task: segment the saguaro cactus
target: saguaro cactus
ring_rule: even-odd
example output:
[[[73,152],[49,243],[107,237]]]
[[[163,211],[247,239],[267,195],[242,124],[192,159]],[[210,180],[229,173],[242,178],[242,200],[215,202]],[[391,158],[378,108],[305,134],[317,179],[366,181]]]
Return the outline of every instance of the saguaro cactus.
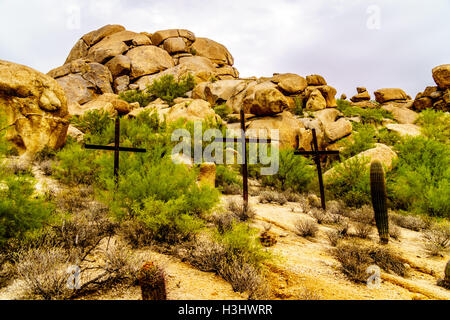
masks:
[[[388,212],[387,211],[387,197],[384,171],[381,162],[378,160],[373,160],[370,166],[370,180],[371,194],[373,207],[375,214],[375,219],[381,243],[386,244],[388,243],[389,239]]]
[[[166,300],[166,290],[164,274],[162,270],[151,262],[146,262],[140,270],[138,274],[138,279],[141,290],[143,300]]]

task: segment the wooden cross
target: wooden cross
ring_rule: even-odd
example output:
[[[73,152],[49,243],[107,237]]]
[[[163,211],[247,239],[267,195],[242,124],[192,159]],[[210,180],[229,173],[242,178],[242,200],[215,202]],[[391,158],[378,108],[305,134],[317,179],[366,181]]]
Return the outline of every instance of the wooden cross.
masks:
[[[119,151],[128,152],[132,152],[145,153],[146,149],[133,148],[127,147],[120,147],[119,142],[120,144],[120,119],[118,115],[115,120],[115,141],[114,146],[91,145],[87,144],[83,145],[86,149],[90,149],[103,150],[114,151],[114,172],[116,188],[118,186],[119,170]]]
[[[242,132],[241,138],[233,137],[235,138],[216,138],[214,142],[238,142],[242,143],[242,152],[243,162],[242,166],[243,184],[243,192],[244,210],[246,211],[248,208],[248,164],[246,146],[247,148],[247,143],[270,143],[273,141],[270,139],[265,139],[265,141],[260,141],[256,139],[247,138],[245,132],[246,128],[244,111],[242,109],[240,112],[241,134]]]
[[[313,141],[311,145],[312,149],[312,151],[297,151],[293,153],[296,155],[312,155],[316,164],[317,168],[319,183],[321,199],[321,205],[323,210],[326,210],[325,195],[323,180],[320,155],[335,155],[339,154],[339,151],[319,151],[318,146],[317,138],[315,129],[312,129],[313,139]]]

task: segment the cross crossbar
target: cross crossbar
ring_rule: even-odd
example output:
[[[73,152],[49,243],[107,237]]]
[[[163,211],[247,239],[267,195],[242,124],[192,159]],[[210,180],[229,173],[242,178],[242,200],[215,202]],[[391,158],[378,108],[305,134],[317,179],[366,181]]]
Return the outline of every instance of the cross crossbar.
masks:
[[[87,149],[106,150],[111,151],[115,151],[117,147],[113,146],[94,145],[85,144],[84,147]],[[133,148],[129,147],[119,147],[118,150],[121,151],[128,152],[132,152],[145,153],[146,151],[146,149]]]
[[[312,155],[316,164],[318,176],[320,192],[321,196],[321,205],[323,210],[327,210],[326,209],[325,193],[322,172],[320,155],[338,155],[340,151],[320,151],[318,147],[317,137],[315,129],[312,129],[313,140],[311,144],[312,151],[295,151],[294,154],[297,155]]]
[[[145,153],[146,149],[135,148],[129,147],[120,147],[120,119],[118,115],[115,120],[115,139],[114,146],[92,145],[86,144],[83,146],[87,149],[114,151],[114,172],[116,189],[118,185],[119,171],[119,152],[121,151],[126,152],[130,152]]]

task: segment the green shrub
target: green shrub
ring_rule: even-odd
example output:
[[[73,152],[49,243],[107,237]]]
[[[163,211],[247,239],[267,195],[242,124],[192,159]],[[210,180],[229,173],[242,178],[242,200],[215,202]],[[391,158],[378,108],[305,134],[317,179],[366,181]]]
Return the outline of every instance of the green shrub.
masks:
[[[223,189],[230,186],[237,186],[238,188],[242,188],[242,180],[237,172],[230,168],[226,165],[217,165],[216,168],[216,187]]]
[[[122,92],[119,94],[119,98],[129,103],[139,102],[140,107],[145,107],[150,103],[155,100],[155,97],[150,93],[146,90],[141,90],[137,89],[139,90],[129,90]]]
[[[391,131],[390,131],[386,128],[380,128],[377,133],[376,138],[377,142],[380,143],[390,146],[394,146],[397,144],[402,142],[402,138],[397,132]]]
[[[76,116],[72,117],[71,122],[72,125],[81,131],[86,134],[97,135],[102,134],[107,128],[109,126],[113,123],[113,118],[105,111],[93,110],[85,112],[82,116]]]
[[[441,142],[423,137],[413,137],[405,140],[403,144],[398,144],[396,147],[399,157],[395,169],[390,176],[391,183],[388,183],[388,189],[392,195],[392,200],[397,208],[409,210],[428,214],[432,216],[445,217],[450,217],[450,190],[449,186],[450,176],[450,151],[449,146]]]
[[[9,126],[5,112],[2,110],[0,105],[0,161],[3,155],[17,155],[18,153],[17,151],[12,144],[8,141],[5,139],[6,132]]]
[[[74,142],[70,143],[66,143],[66,146],[56,154],[56,158],[58,161],[53,168],[54,170],[54,177],[58,179],[62,182],[68,185],[88,184],[92,184],[96,182],[99,169],[99,165],[96,159],[95,151],[85,149],[80,145]]]
[[[151,233],[151,236],[153,240],[166,243],[173,244],[190,239],[204,227],[204,221],[197,217],[186,213],[186,202],[181,198],[170,200],[166,202],[152,198],[147,198],[144,202],[144,207],[135,211],[136,216],[138,220],[144,223]]]
[[[234,222],[231,228],[222,233],[216,232],[216,240],[226,249],[228,260],[238,259],[252,265],[257,268],[261,267],[264,262],[272,258],[270,252],[266,251],[257,238],[258,232],[250,227],[245,223],[241,222],[238,223]]]
[[[443,143],[450,144],[450,114],[441,111],[437,111],[432,109],[426,109],[420,113],[420,117],[416,123],[422,126],[422,131],[425,136]]]
[[[294,114],[302,117],[304,116],[303,107],[303,102],[301,98],[299,97],[294,97],[295,108],[294,109]]]
[[[227,106],[226,103],[221,103],[223,104],[216,105],[213,109],[217,115],[218,114],[223,120],[227,120],[228,119],[228,115],[232,113],[232,109],[231,111]]]
[[[292,150],[280,150],[279,155],[279,168],[278,173],[274,175],[262,176],[262,184],[265,186],[271,186],[283,191],[290,190],[301,193],[305,191],[315,175],[315,171],[310,160],[302,156],[296,156]]]
[[[174,164],[171,158],[172,147],[178,142],[171,142],[172,131],[180,127],[193,131],[194,127],[192,123],[182,121],[171,124],[160,122],[156,113],[144,111],[134,119],[125,118],[121,119],[120,145],[147,149],[146,153],[120,152],[119,182],[116,188],[113,172],[114,153],[109,151],[86,150],[76,143],[67,144],[57,155],[58,163],[56,176],[66,183],[86,183],[93,184],[97,191],[110,206],[114,217],[120,221],[131,219],[146,227],[152,240],[172,243],[187,240],[204,225],[204,214],[208,213],[219,200],[217,189],[197,186],[198,169],[189,170],[186,166]],[[95,144],[107,145],[114,141],[114,120],[106,123],[102,130],[86,133],[85,140]],[[204,129],[209,128],[206,122]]]
[[[370,179],[369,170],[367,166],[368,160],[362,157],[356,157],[345,162],[334,167],[334,171],[327,180],[327,190],[332,194],[335,199],[341,200],[349,206],[356,207],[361,207],[362,205],[370,203]]]
[[[344,149],[340,153],[341,159],[347,159],[360,153],[371,148],[375,147],[374,138],[376,134],[376,130],[370,125],[359,125],[355,128],[356,130],[352,136],[351,140],[349,139],[344,140]]]
[[[337,99],[337,105],[338,105],[337,109],[343,113],[345,117],[356,117],[356,116],[360,117],[363,124],[381,124],[384,118],[390,119],[394,119],[391,113],[383,109],[377,108],[363,108],[354,106],[353,107],[349,101]]]
[[[43,224],[49,220],[54,209],[52,205],[46,201],[41,197],[37,197],[33,195],[34,191],[34,182],[31,177],[24,175],[16,175],[0,167],[0,174],[2,178],[0,182],[0,248],[5,245],[6,241],[13,238],[20,239],[28,232],[40,228]]]
[[[178,97],[183,97],[189,91],[193,90],[195,83],[194,77],[190,74],[178,81],[175,80],[173,75],[166,75],[162,76],[159,80],[154,80],[153,84],[147,88],[149,94],[150,94],[157,98],[160,98],[165,101],[170,105],[173,105],[173,100]]]

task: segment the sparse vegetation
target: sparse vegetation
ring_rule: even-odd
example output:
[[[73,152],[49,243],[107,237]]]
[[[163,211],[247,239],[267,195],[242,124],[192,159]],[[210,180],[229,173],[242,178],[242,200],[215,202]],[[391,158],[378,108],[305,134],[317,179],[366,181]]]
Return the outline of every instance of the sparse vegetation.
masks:
[[[187,92],[192,90],[195,86],[195,82],[194,78],[190,73],[186,77],[182,78],[178,81],[175,80],[173,75],[165,75],[159,78],[159,80],[154,80],[151,86],[147,88],[149,94],[157,98],[159,98],[165,101],[170,105],[173,105],[173,100],[178,97],[184,97]]]
[[[299,236],[304,237],[310,237],[314,238],[319,230],[317,224],[313,221],[309,219],[299,219],[295,224],[295,231]]]
[[[217,114],[224,120],[226,121],[228,119],[228,115],[232,113],[232,112],[225,103],[223,103],[218,105],[217,105],[213,107],[213,109],[215,112]]]
[[[7,169],[0,167],[0,172],[2,179],[0,183],[0,249],[5,245],[8,240],[13,239],[20,239],[24,237],[27,232],[41,228],[45,223],[49,221],[54,210],[54,206],[50,203],[46,202],[44,197],[40,196],[36,197],[33,196],[34,190],[34,179],[27,175],[16,175]]]
[[[246,209],[242,200],[229,200],[227,204],[227,210],[231,213],[241,221],[246,221],[254,217],[256,213],[254,209],[250,206],[249,205]]]
[[[395,208],[414,212],[427,214],[431,216],[450,218],[450,148],[446,145],[436,140],[432,140],[422,137],[407,138],[403,143],[396,146],[399,155],[399,159],[395,168],[390,177],[391,183],[387,183],[388,193]]]
[[[365,283],[370,276],[366,271],[370,265],[376,265],[385,271],[389,272],[391,271],[396,274],[402,276],[406,276],[406,270],[401,258],[398,257],[389,251],[388,248],[375,246],[371,247],[365,246],[355,242],[346,243],[339,243],[335,249],[333,249],[333,253],[336,258],[341,264],[342,271],[351,281]]]
[[[447,252],[450,247],[450,227],[436,225],[431,228],[425,231],[423,235],[424,241],[425,239],[424,247],[427,253],[431,256],[442,256],[446,252]]]
[[[130,103],[139,102],[141,107],[146,107],[151,102],[159,98],[166,102],[171,106],[173,105],[173,101],[178,97],[184,97],[186,93],[194,88],[195,84],[194,78],[190,73],[188,75],[176,81],[173,75],[166,75],[154,80],[152,84],[147,86],[146,90],[129,90],[119,94],[120,98]]]
[[[340,199],[347,205],[353,207],[361,207],[362,205],[370,203],[370,179],[369,170],[367,167],[368,160],[361,158],[354,158],[336,166],[334,171],[328,180],[327,188],[335,199]]]
[[[280,205],[283,205],[287,203],[287,200],[283,193],[279,193],[274,191],[264,191],[260,193],[259,198],[259,202],[262,203],[276,203]]]
[[[381,124],[384,119],[394,119],[391,113],[383,109],[379,108],[364,108],[352,106],[349,101],[337,99],[337,103],[338,105],[337,109],[343,113],[347,117],[360,117],[363,124]]]

